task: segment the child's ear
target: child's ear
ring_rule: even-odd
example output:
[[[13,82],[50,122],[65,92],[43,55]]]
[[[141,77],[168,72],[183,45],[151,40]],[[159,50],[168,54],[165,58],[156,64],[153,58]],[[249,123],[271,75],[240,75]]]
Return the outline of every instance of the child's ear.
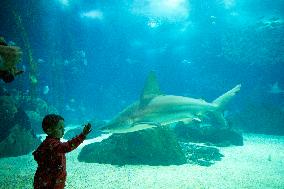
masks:
[[[46,131],[46,132],[48,135],[52,133],[52,129],[48,128]]]

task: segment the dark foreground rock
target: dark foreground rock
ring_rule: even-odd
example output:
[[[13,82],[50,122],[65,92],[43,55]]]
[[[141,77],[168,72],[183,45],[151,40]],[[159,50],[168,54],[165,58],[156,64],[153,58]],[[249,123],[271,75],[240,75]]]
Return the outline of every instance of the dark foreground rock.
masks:
[[[38,146],[40,142],[40,140],[35,137],[32,131],[25,128],[20,125],[15,125],[10,131],[8,135],[5,139],[0,142],[0,157],[13,157],[17,156],[24,155],[30,152]]]
[[[78,157],[79,161],[91,163],[98,163],[118,165],[136,165],[140,164],[149,165],[178,165],[188,163],[203,166],[209,166],[213,164],[217,161],[220,161],[223,156],[217,148],[194,143],[182,142],[178,142],[177,138],[173,131],[167,128],[160,128],[158,129],[150,129],[132,133],[122,134],[115,134],[99,143],[94,143],[84,147]]]
[[[137,132],[122,134],[114,134],[107,139],[99,143],[95,143],[88,145],[84,147],[79,155],[78,159],[79,161],[118,165],[124,165],[128,164],[135,165],[141,164],[152,165],[176,165],[185,164],[187,161],[185,155],[180,146],[177,140],[175,135],[172,131],[167,128],[159,128],[157,129],[152,129],[144,130]]]
[[[37,139],[31,127],[31,124],[28,117],[25,112],[21,109],[16,107],[16,104],[10,96],[1,96],[0,99],[0,128],[0,157],[5,157],[18,156],[26,154],[36,148],[40,141],[41,140]]]
[[[174,130],[179,140],[183,142],[205,143],[209,145],[222,146],[227,146],[231,145],[242,146],[243,144],[243,139],[242,135],[233,130],[226,128],[219,128],[210,126],[206,127],[199,127],[195,125],[194,126],[186,125],[182,124],[184,123],[178,123],[174,129]]]

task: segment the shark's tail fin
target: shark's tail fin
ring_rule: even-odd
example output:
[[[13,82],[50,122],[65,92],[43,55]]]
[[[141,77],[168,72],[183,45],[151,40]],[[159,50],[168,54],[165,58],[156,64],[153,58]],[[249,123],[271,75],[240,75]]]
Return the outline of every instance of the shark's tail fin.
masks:
[[[215,122],[222,127],[227,127],[228,125],[226,119],[224,118],[223,111],[225,110],[226,106],[235,95],[240,91],[241,85],[239,84],[232,89],[222,95],[216,99],[212,102],[217,108],[217,111],[210,112],[213,114],[211,114],[214,119]]]
[[[242,84],[239,84],[232,89],[222,95],[213,101],[212,103],[216,105],[220,111],[223,111],[224,110],[226,106],[233,97],[240,91],[241,85]]]

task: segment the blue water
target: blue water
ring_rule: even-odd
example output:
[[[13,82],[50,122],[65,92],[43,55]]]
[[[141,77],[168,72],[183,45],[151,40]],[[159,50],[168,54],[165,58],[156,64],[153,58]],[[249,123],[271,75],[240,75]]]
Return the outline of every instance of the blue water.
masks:
[[[270,1],[266,0],[190,0],[147,1],[129,0],[119,1],[73,0],[29,1],[19,0],[12,3],[7,0],[1,1],[0,13],[1,25],[0,33],[8,40],[13,41],[24,50],[24,57],[19,67],[26,66],[26,74],[7,87],[30,92],[31,86],[28,75],[30,68],[28,56],[27,42],[30,46],[34,62],[37,66],[36,75],[38,82],[36,86],[36,95],[56,107],[66,120],[81,122],[92,118],[110,119],[129,104],[139,98],[147,75],[151,70],[155,70],[162,91],[166,94],[170,94],[202,98],[209,102],[241,82],[242,86],[241,93],[235,98],[230,107],[231,111],[240,111],[246,104],[255,103],[269,103],[283,109],[283,93],[275,94],[268,93],[271,86],[277,82],[280,88],[284,89],[284,54],[284,35],[283,0]],[[15,19],[15,15],[21,17],[21,28]],[[43,89],[47,85],[49,89],[48,93],[44,94]]]
[[[105,164],[78,162],[79,149],[67,156],[68,171],[67,188],[151,188],[247,188],[283,188],[284,84],[284,0],[44,0],[0,0],[0,36],[22,48],[23,54],[22,61],[16,66],[25,72],[8,85],[0,80],[0,93],[4,87],[11,96],[0,98],[0,144],[0,188],[31,188],[36,165],[31,154],[34,148],[36,137],[42,134],[41,123],[43,117],[50,112],[60,114],[65,120],[66,130],[90,122],[104,125],[104,120],[110,120],[126,107],[140,98],[147,76],[151,71],[155,71],[162,93],[203,99],[210,102],[239,84],[243,85],[241,89],[226,108],[224,115],[229,127],[228,131],[234,131],[243,146],[217,147],[224,156],[210,167],[201,167],[189,163],[178,166],[150,166],[146,163],[136,166],[116,166]],[[111,139],[98,143],[106,154],[98,154],[98,159],[105,156],[110,159],[120,156],[132,162],[134,148],[140,144],[135,134],[131,137],[124,135],[116,141]],[[160,134],[144,141],[151,146],[142,146],[142,155],[151,156],[153,149],[166,150],[172,141]],[[213,132],[218,123],[208,115],[200,125],[213,126]],[[167,144],[166,148],[159,144],[159,138]],[[225,137],[223,146],[229,138],[235,141],[235,137]],[[95,138],[102,133],[93,131]],[[211,134],[218,141],[220,135]],[[172,146],[179,148],[173,140]],[[91,155],[98,150],[90,150]],[[18,113],[10,111],[16,109]],[[185,155],[192,155],[188,151]]]

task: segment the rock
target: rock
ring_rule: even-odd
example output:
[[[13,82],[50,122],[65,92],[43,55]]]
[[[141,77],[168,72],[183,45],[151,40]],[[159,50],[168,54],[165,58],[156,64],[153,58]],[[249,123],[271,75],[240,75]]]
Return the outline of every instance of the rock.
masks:
[[[250,132],[262,134],[275,135],[284,135],[284,112],[281,108],[271,104],[249,104],[242,110],[240,112],[229,117],[230,122],[232,122],[232,126],[235,128],[240,128],[246,131],[246,132]]]
[[[233,145],[242,146],[243,144],[243,139],[242,135],[228,128],[219,128],[211,126],[199,127],[195,125],[195,126],[186,125],[182,123],[178,123],[175,127],[174,130],[179,140],[183,142],[207,143],[217,146],[226,146]]]
[[[0,123],[0,157],[7,157],[23,155],[28,153],[34,149],[38,145],[40,141],[36,137],[31,127],[31,124],[28,117],[25,112],[21,109],[16,107],[14,100],[9,96],[0,96],[0,118],[1,116]]]
[[[23,155],[28,153],[34,149],[39,145],[40,141],[40,140],[35,137],[32,130],[28,130],[28,129],[17,124],[10,130],[9,134],[5,139],[0,142],[0,157],[11,157]]]
[[[118,165],[124,165],[128,164],[135,165],[139,164],[154,165],[178,165],[186,163],[186,158],[180,146],[177,141],[175,134],[167,128],[157,128],[155,129],[149,129],[131,133],[121,134],[115,134],[99,143],[95,143],[87,145],[83,148],[79,155],[78,159],[79,161]]]
[[[14,117],[17,111],[17,108],[14,101],[13,101],[12,97],[8,96],[0,96],[0,134],[0,141],[4,139],[8,134],[11,127],[14,126]]]

